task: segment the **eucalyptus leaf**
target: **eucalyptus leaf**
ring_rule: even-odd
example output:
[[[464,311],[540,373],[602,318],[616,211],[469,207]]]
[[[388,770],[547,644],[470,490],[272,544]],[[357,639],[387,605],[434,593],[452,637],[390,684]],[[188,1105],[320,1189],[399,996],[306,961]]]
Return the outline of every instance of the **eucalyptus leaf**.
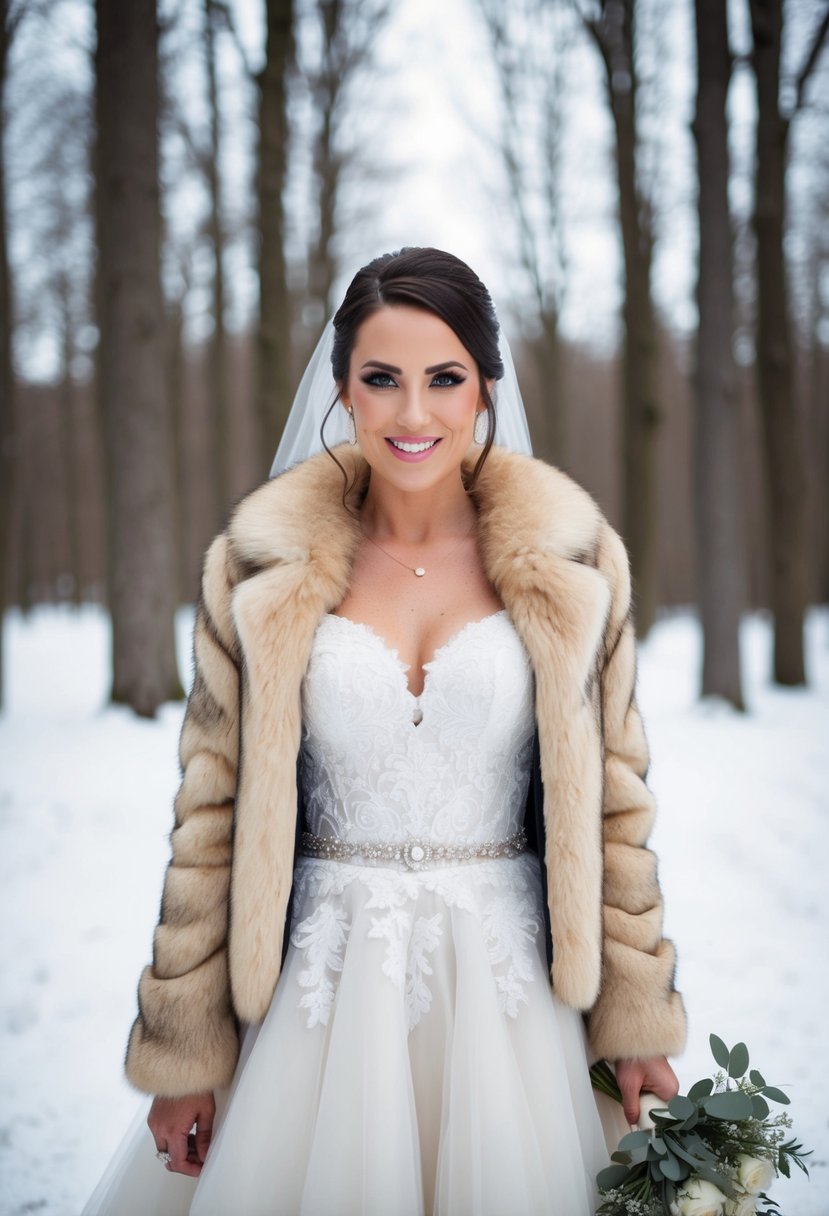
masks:
[[[752,1105],[750,1096],[740,1091],[736,1090],[713,1094],[704,1101],[704,1110],[710,1115],[716,1118],[737,1121],[752,1117]]]
[[[711,1150],[698,1134],[694,1133],[682,1137],[683,1147],[699,1159],[708,1161],[714,1163],[718,1160],[717,1154]]]
[[[661,1172],[663,1176],[676,1182],[680,1181],[689,1176],[690,1170],[687,1164],[670,1152],[665,1157],[660,1160],[658,1164]]]
[[[789,1104],[790,1100],[786,1094],[776,1087],[766,1086],[763,1090],[763,1094],[769,1099],[775,1102],[785,1105]]]
[[[712,1053],[717,1064],[721,1067],[727,1069],[729,1060],[729,1050],[722,1039],[712,1033],[709,1037],[709,1041]]]
[[[705,1160],[694,1154],[687,1144],[683,1144],[676,1135],[671,1135],[666,1141],[670,1151],[689,1164],[697,1168],[705,1164]]]
[[[611,1154],[611,1160],[618,1163],[623,1164],[626,1166],[630,1165],[630,1153],[616,1151]]]
[[[695,1106],[694,1112],[679,1125],[684,1130],[689,1131],[695,1127],[699,1121],[700,1115],[699,1109]]]
[[[751,1083],[759,1087],[764,1087],[766,1083],[762,1075],[759,1071],[752,1069],[749,1075]]]
[[[697,1102],[711,1094],[715,1085],[711,1078],[703,1078],[695,1083],[688,1091],[688,1098],[695,1102]]]
[[[643,1130],[637,1130],[626,1134],[619,1140],[618,1147],[621,1150],[631,1152],[638,1148],[647,1147],[650,1142],[650,1132]]]
[[[689,1098],[681,1095],[677,1095],[668,1102],[668,1109],[670,1113],[675,1119],[682,1120],[686,1119],[696,1113],[697,1108],[695,1103]]]
[[[756,1119],[762,1121],[769,1115],[770,1111],[768,1104],[761,1095],[755,1093],[751,1098],[753,1114]]]
[[[749,1053],[745,1043],[741,1042],[733,1047],[729,1053],[728,1072],[731,1077],[736,1079],[743,1076],[748,1069],[749,1061]]]
[[[628,1175],[628,1171],[626,1167],[619,1165],[613,1165],[604,1168],[597,1174],[597,1184],[601,1190],[611,1190],[622,1185],[626,1180]]]
[[[659,1156],[664,1155],[668,1150],[664,1140],[659,1135],[653,1134],[651,1138],[651,1147]]]

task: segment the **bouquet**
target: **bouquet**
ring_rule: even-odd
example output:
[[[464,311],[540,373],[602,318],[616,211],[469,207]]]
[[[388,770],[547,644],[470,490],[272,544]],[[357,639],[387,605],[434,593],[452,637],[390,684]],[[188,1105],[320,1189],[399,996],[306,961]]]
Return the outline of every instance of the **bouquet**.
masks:
[[[625,1135],[610,1159],[615,1163],[599,1172],[597,1179],[601,1200],[596,1216],[750,1216],[780,1213],[778,1205],[765,1192],[777,1175],[789,1177],[792,1163],[807,1173],[803,1146],[787,1135],[792,1121],[784,1111],[772,1116],[768,1102],[786,1106],[790,1099],[778,1088],[768,1085],[756,1069],[749,1070],[749,1051],[743,1042],[730,1049],[713,1033],[709,1040],[714,1059],[721,1071],[692,1085],[687,1095],[678,1095],[665,1104],[653,1095],[642,1094],[640,1128]],[[592,1086],[620,1102],[622,1098],[614,1073],[604,1060],[590,1068]]]

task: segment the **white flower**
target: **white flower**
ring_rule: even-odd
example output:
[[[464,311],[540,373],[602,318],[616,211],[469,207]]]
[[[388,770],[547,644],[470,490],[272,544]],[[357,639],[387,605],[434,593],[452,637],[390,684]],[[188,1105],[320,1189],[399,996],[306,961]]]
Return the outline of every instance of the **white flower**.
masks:
[[[666,1109],[667,1103],[656,1095],[648,1092],[644,1092],[640,1094],[640,1111],[639,1120],[636,1126],[640,1130],[645,1130],[650,1131],[655,1129],[656,1125],[651,1116],[651,1111],[655,1109]]]
[[[766,1159],[752,1157],[742,1153],[737,1159],[736,1181],[751,1195],[756,1196],[767,1189],[775,1178],[774,1166]]]
[[[677,1194],[676,1207],[676,1216],[723,1216],[727,1197],[715,1186],[708,1181],[697,1178],[691,1178]]]

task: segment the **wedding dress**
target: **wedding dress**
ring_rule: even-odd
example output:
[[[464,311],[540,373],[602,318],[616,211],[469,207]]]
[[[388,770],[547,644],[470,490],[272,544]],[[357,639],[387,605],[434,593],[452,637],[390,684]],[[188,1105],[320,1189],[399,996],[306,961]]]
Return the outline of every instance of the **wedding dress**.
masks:
[[[219,1093],[214,1138],[199,1180],[172,1175],[156,1161],[143,1110],[88,1205],[86,1216],[593,1216],[596,1174],[627,1127],[620,1109],[591,1091],[582,1015],[559,1002],[549,986],[544,944],[539,859],[529,851],[459,860],[456,852],[506,840],[520,831],[528,787],[534,730],[532,669],[506,610],[463,626],[426,664],[423,692],[411,693],[406,665],[373,629],[329,613],[320,621],[303,685],[303,739],[300,766],[308,831],[317,837],[366,846],[408,842],[399,859],[356,855],[343,860],[304,854],[296,863],[291,945],[265,1021],[245,1028],[239,1065],[229,1090]]]

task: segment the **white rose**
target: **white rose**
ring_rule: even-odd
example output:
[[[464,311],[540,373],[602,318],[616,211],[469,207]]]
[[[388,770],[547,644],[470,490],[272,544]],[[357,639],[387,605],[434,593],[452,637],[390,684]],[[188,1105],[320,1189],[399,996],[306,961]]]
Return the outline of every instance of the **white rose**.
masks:
[[[709,1181],[693,1178],[684,1184],[682,1190],[678,1192],[676,1204],[679,1216],[723,1216],[727,1196]]]
[[[736,1181],[752,1196],[757,1196],[771,1185],[775,1177],[774,1168],[770,1161],[741,1154],[737,1159]]]
[[[666,1109],[667,1103],[656,1095],[648,1092],[644,1092],[640,1094],[640,1113],[637,1125],[637,1129],[651,1131],[655,1129],[656,1125],[651,1116],[650,1112],[655,1109]]]

